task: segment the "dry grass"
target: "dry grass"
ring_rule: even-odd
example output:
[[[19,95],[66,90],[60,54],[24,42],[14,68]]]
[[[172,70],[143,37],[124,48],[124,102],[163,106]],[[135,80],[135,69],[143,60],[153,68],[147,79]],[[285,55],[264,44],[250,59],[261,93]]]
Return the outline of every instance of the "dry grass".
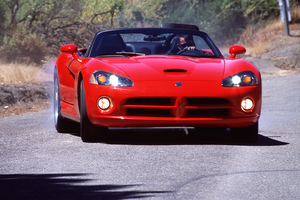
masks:
[[[278,35],[284,35],[284,23],[279,20],[281,19],[278,19],[278,20],[270,22],[271,23],[264,28],[263,28],[256,30],[254,30],[253,26],[249,25],[246,30],[242,35],[240,39],[239,44],[240,44],[246,47],[247,51],[246,55],[247,54],[249,54],[253,55],[263,53],[267,50],[267,45],[277,38],[278,38]]]
[[[246,54],[255,56],[260,54],[266,52],[268,44],[269,44],[273,41],[279,37],[284,37],[285,35],[285,26],[283,22],[282,23],[280,19],[272,21],[268,24],[268,25],[263,28],[262,28],[255,30],[253,25],[249,25],[242,35],[238,43],[246,47],[247,51]],[[291,10],[291,14],[292,20],[290,26],[289,24],[290,30],[299,30],[300,28],[300,6],[299,6],[292,9]]]
[[[0,83],[8,83],[17,84],[30,83],[34,83],[50,81],[52,80],[52,76],[42,68],[37,66],[32,65],[16,64],[0,64]]]
[[[296,6],[295,8],[291,9],[290,13],[291,11],[291,22],[292,24],[299,23],[300,23],[300,6]]]

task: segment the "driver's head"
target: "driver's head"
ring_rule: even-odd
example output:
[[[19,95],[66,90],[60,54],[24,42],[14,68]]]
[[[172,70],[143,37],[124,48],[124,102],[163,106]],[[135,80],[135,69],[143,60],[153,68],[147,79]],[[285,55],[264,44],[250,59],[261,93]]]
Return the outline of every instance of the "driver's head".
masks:
[[[191,46],[195,46],[194,41],[193,43],[193,39],[191,35],[181,35],[177,36],[177,47],[181,50],[186,48],[187,47]]]

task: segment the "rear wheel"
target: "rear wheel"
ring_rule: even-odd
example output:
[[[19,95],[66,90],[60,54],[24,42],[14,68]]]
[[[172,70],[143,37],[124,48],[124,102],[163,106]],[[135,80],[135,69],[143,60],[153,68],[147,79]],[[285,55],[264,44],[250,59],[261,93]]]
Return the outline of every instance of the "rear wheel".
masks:
[[[80,132],[81,138],[83,142],[94,142],[102,140],[108,131],[108,128],[106,127],[100,127],[93,124],[89,119],[87,113],[86,98],[85,91],[83,83],[83,81],[81,81],[80,86]]]
[[[55,69],[54,78],[54,122],[56,130],[60,133],[74,133],[78,132],[79,128],[79,123],[74,122],[66,119],[64,118],[63,117],[61,113],[61,105],[60,100],[61,102],[60,95],[60,91],[58,78],[57,69]]]
[[[255,143],[257,141],[258,135],[258,122],[253,125],[243,128],[232,128],[231,131],[231,136],[234,141],[240,142],[251,143]]]

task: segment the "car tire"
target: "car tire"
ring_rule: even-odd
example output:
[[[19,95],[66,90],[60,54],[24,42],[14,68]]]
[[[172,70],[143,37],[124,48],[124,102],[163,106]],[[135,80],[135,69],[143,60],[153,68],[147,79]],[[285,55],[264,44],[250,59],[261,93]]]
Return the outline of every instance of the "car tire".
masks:
[[[233,140],[237,142],[251,143],[255,143],[257,141],[258,135],[258,122],[253,125],[243,128],[232,128],[230,133]]]
[[[60,100],[61,102],[60,95],[60,90],[58,76],[57,69],[55,69],[54,76],[54,118],[54,122],[56,130],[60,133],[75,133],[79,132],[79,123],[75,122],[69,120],[64,118],[61,113],[61,105]]]
[[[106,127],[100,127],[95,125],[89,120],[87,112],[86,99],[85,91],[83,81],[81,81],[80,86],[80,132],[81,138],[83,142],[96,142],[100,141],[104,139],[104,137],[108,131],[108,128]]]

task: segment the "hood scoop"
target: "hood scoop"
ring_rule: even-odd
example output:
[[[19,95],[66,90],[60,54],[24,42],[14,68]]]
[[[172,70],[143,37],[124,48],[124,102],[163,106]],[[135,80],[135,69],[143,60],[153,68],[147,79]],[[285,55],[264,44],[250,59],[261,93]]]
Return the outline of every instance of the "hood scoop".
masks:
[[[167,73],[187,73],[187,70],[183,69],[165,69],[164,72]]]

